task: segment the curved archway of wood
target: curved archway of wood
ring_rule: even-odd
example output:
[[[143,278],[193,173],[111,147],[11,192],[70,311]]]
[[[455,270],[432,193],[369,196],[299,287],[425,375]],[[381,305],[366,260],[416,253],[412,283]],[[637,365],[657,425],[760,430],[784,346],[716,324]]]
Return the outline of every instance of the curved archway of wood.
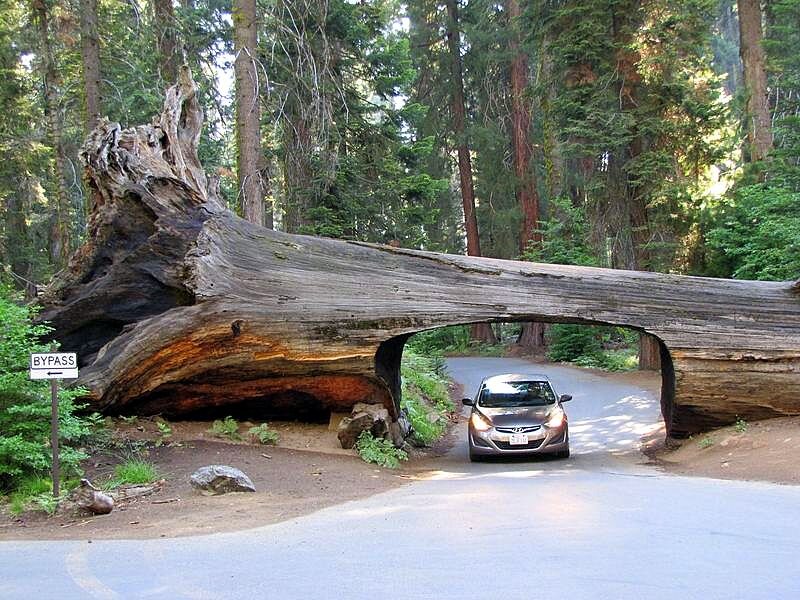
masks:
[[[382,342],[378,347],[375,356],[375,372],[383,381],[389,390],[393,402],[388,406],[396,415],[399,410],[399,403],[402,396],[402,382],[400,376],[400,370],[402,355],[405,345],[411,336],[424,330],[406,333]],[[661,383],[660,402],[662,415],[666,424],[673,424],[675,388],[675,374],[671,356],[667,347],[662,340],[656,338],[660,352],[660,368]],[[600,323],[577,320],[563,320],[559,322],[567,322],[586,325],[614,325],[609,323]],[[539,322],[558,322],[542,315],[538,315],[533,319]],[[670,434],[675,435],[686,433],[676,429],[670,425]],[[472,325],[472,322],[458,322],[444,326],[465,325]]]
[[[345,408],[359,401],[397,405],[401,343],[413,332],[457,323],[543,319],[552,321],[611,324],[636,328],[659,338],[675,380],[662,396],[669,431],[681,435],[736,420],[800,414],[800,286],[789,283],[738,281],[475,258],[284,234],[253,225],[225,210],[199,164],[197,150],[202,117],[190,75],[185,69],[178,84],[168,90],[163,114],[150,125],[124,130],[117,123],[102,122],[83,146],[87,175],[97,203],[91,214],[88,240],[45,293],[41,318],[51,322],[64,349],[79,352],[82,383],[90,388],[94,405],[104,411],[177,414],[242,402],[292,402],[293,396],[314,397],[326,406]]]

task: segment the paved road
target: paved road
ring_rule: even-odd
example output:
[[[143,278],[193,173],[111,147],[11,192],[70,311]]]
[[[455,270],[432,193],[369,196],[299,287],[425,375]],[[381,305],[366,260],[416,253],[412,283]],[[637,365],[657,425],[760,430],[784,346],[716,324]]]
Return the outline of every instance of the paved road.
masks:
[[[167,540],[93,542],[0,542],[0,599],[142,598],[419,599],[424,598],[494,599],[573,598],[600,599],[750,598],[779,599],[800,597],[800,488],[663,475],[639,465],[625,453],[637,435],[658,422],[654,395],[581,370],[547,367],[560,392],[576,397],[569,407],[575,455],[571,460],[469,464],[463,443],[438,463],[435,477],[291,521],[246,532]],[[520,362],[495,359],[462,359],[451,362],[452,373],[471,388],[482,374],[520,369]]]

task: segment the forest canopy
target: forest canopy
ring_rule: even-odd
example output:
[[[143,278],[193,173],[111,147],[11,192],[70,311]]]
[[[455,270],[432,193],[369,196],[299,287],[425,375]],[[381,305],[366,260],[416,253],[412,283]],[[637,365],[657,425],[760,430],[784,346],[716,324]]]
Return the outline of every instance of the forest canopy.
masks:
[[[82,242],[93,198],[82,177],[81,144],[101,118],[137,126],[159,111],[164,89],[176,80],[179,66],[187,63],[197,80],[206,121],[199,154],[230,208],[249,220],[286,231],[457,253],[737,278],[795,279],[800,271],[800,0],[641,0],[532,2],[341,0],[0,0],[0,145],[4,159],[0,166],[1,277],[33,297]]]

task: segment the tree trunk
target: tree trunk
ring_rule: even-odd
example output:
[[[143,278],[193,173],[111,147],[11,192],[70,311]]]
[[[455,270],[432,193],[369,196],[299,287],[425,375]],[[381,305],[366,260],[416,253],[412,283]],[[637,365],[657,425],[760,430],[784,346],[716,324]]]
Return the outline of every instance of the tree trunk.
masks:
[[[86,105],[86,129],[87,133],[96,127],[102,111],[102,101],[100,89],[101,73],[97,17],[97,0],[80,0],[81,44],[81,49]]]
[[[800,283],[726,280],[457,256],[281,233],[251,224],[227,211],[208,184],[196,155],[202,117],[188,70],[183,70],[179,84],[169,90],[162,115],[153,124],[125,130],[111,122],[94,130],[83,149],[90,182],[102,199],[91,216],[88,240],[44,294],[40,318],[51,322],[64,350],[79,353],[80,383],[91,389],[90,405],[105,412],[178,415],[205,410],[228,411],[234,406],[299,408],[313,402],[328,410],[348,410],[356,402],[382,403],[397,416],[400,397],[400,362],[405,341],[414,332],[457,324],[509,320],[597,323],[634,327],[662,341],[662,407],[669,433],[686,434],[736,420],[800,414]]]
[[[161,79],[169,86],[177,80],[180,61],[178,50],[176,27],[176,22],[172,0],[152,0],[155,26],[155,32],[157,36],[157,48],[159,56],[159,63],[161,74]]]
[[[470,153],[467,140],[464,93],[458,8],[457,0],[446,0],[448,18],[447,37],[448,49],[451,56],[451,79],[450,83],[452,115],[452,128],[456,139],[460,185],[464,213],[465,227],[467,239],[467,255],[472,256],[481,256],[481,251],[475,209],[475,197]]]
[[[545,336],[547,329],[547,324],[539,322],[523,322],[522,329],[516,343],[530,352],[537,354],[544,352],[547,346]]]
[[[654,336],[642,333],[640,336],[639,345],[639,370],[660,370],[660,349],[658,341]]]
[[[747,140],[749,161],[754,162],[764,160],[772,148],[772,134],[765,64],[765,55],[763,47],[761,0],[738,0],[740,39],[740,54],[742,59],[744,74],[744,82],[747,93]]]
[[[451,79],[450,84],[451,92],[452,126],[457,146],[458,166],[466,235],[467,239],[467,256],[481,256],[480,242],[475,209],[475,198],[471,159],[466,130],[466,116],[458,9],[457,0],[446,0],[448,19],[447,35],[448,49],[451,56]],[[471,338],[475,341],[491,344],[497,343],[493,330],[485,324],[476,324],[471,327]]]
[[[261,147],[261,131],[260,88],[258,70],[256,60],[258,47],[256,5],[255,0],[233,0],[233,13],[235,60],[234,65],[236,84],[235,89],[237,146],[238,150],[237,165],[238,183],[243,215],[245,219],[256,224],[272,227],[272,211],[265,211],[265,171],[264,158]]]
[[[55,184],[56,198],[54,214],[51,221],[50,244],[50,258],[52,263],[60,267],[67,263],[71,250],[71,216],[69,186],[66,174],[68,161],[63,134],[63,118],[59,107],[58,88],[59,79],[51,44],[48,7],[44,0],[33,0],[32,5],[38,32],[40,56],[40,68],[44,85],[45,113],[48,131],[55,158]]]
[[[520,254],[524,253],[530,244],[541,244],[541,235],[539,231],[539,199],[535,175],[530,166],[532,149],[529,137],[531,119],[530,106],[525,97],[525,92],[528,82],[528,65],[527,56],[522,48],[520,26],[521,12],[519,0],[507,0],[507,8],[509,24],[512,32],[510,47],[512,58],[510,69],[512,108],[512,151],[516,181],[515,186],[517,201],[522,216],[519,240]]]
[[[518,0],[507,0],[508,23],[512,32],[510,47],[512,58],[510,69],[512,108],[512,152],[514,165],[516,198],[522,216],[519,236],[519,249],[521,255],[532,246],[541,246],[542,237],[539,229],[540,205],[535,175],[530,164],[532,149],[529,137],[531,119],[530,106],[525,97],[525,92],[528,82],[528,65],[527,56],[523,49],[520,22],[522,14]],[[523,323],[521,333],[516,343],[532,352],[541,352],[544,347],[544,325],[540,323]]]

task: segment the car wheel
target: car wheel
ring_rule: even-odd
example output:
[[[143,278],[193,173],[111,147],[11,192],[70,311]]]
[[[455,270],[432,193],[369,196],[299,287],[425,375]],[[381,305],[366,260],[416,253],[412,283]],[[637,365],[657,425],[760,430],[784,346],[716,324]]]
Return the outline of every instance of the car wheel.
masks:
[[[555,456],[560,459],[565,459],[570,457],[570,449],[568,448],[566,449],[555,453]]]

